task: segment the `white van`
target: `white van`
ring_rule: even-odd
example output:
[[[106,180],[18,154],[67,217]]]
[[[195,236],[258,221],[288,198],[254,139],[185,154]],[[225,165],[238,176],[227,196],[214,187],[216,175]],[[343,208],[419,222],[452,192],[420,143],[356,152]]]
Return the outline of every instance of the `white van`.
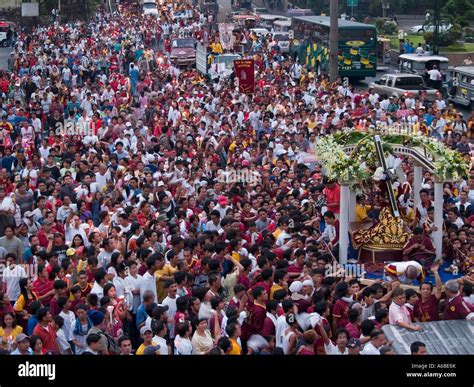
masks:
[[[272,35],[273,39],[277,41],[279,46],[282,53],[287,53],[289,52],[289,48],[290,42],[289,32],[283,32],[277,31],[279,32],[273,32]]]
[[[154,16],[158,16],[160,14],[159,13],[156,2],[154,1],[145,1],[143,4],[143,15],[146,16],[150,15]]]

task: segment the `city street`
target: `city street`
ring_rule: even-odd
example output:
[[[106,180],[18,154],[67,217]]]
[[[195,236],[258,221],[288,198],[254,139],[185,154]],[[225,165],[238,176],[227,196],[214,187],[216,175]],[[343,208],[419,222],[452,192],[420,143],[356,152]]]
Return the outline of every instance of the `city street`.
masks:
[[[7,62],[11,52],[12,52],[13,48],[7,47],[0,47],[0,69],[6,70],[8,66],[8,62]]]
[[[447,59],[426,55],[405,41],[399,50],[415,54],[396,57],[395,24],[379,18],[397,5],[383,0],[384,7],[348,0],[347,7],[357,7],[366,23],[337,19],[336,1],[305,4],[311,10],[286,6],[287,0],[248,2],[241,0],[233,4],[242,11],[231,15],[231,0],[167,1],[65,0],[36,3],[22,2],[22,23],[13,24],[0,20],[0,43],[15,41],[17,48],[0,48],[1,69],[0,84],[0,262],[0,355],[63,355],[67,368],[53,356],[49,362],[65,368],[49,379],[66,386],[72,375],[87,383],[111,385],[110,375],[171,380],[183,385],[182,373],[224,385],[237,374],[244,383],[255,384],[255,376],[273,374],[293,373],[299,381],[300,372],[290,362],[286,369],[272,363],[283,356],[309,355],[323,366],[305,368],[308,378],[324,374],[343,387],[374,382],[394,373],[394,360],[378,365],[374,355],[474,354],[474,338],[469,325],[474,319],[474,116],[464,108],[452,108],[442,92],[447,73],[461,74],[449,81],[452,98],[469,104],[474,98],[474,70],[465,54],[449,54],[451,63],[464,63],[461,69],[449,70]],[[240,356],[254,366],[232,370],[213,360],[217,356]],[[162,356],[198,355],[187,364],[168,367]],[[423,22],[418,15],[400,15],[400,26],[406,29]],[[253,365],[258,355],[277,355],[270,365]],[[341,355],[360,355],[360,361],[337,365]],[[269,3],[288,16],[266,14]],[[117,355],[112,371],[100,363]],[[40,363],[17,374],[29,378]],[[386,72],[377,70],[378,64],[387,62],[394,60]],[[343,370],[350,379],[346,384],[333,370]],[[117,368],[119,359],[124,359],[135,368]],[[144,355],[160,355],[161,359],[142,361]],[[31,15],[38,5],[44,18]],[[197,366],[201,358],[212,370]],[[412,14],[423,12],[424,5],[412,9]],[[228,374],[216,379],[219,369]]]

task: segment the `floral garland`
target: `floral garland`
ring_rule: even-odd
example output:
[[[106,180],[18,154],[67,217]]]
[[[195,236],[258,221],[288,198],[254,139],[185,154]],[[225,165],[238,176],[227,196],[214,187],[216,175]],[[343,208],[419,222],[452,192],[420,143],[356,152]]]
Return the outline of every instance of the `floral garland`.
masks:
[[[327,177],[333,180],[338,180],[342,182],[354,182],[366,180],[382,180],[382,171],[377,171],[379,164],[374,141],[370,141],[372,136],[364,136],[356,132],[350,133],[343,131],[321,138],[316,145],[317,158],[323,163]],[[387,156],[391,154],[389,143],[404,143],[411,146],[421,145],[433,156],[434,172],[437,177],[444,180],[452,179],[458,181],[467,174],[470,165],[459,152],[450,149],[437,140],[422,135],[400,136],[387,135],[382,138],[384,142],[384,150]],[[345,153],[344,147],[357,141],[357,146],[350,156]]]
[[[338,180],[344,182],[348,182],[354,180],[361,180],[366,178],[367,173],[361,164],[358,159],[350,157],[344,152],[344,145],[339,142],[331,135],[319,140],[316,149],[318,159],[323,161],[327,177],[332,180]]]
[[[435,167],[435,175],[444,180],[448,180],[451,179],[455,181],[461,180],[463,176],[467,175],[470,167],[469,163],[460,152],[451,149],[447,147],[441,142],[435,139],[418,135],[414,137],[414,144],[418,143],[426,147],[435,157],[435,159],[433,163]]]

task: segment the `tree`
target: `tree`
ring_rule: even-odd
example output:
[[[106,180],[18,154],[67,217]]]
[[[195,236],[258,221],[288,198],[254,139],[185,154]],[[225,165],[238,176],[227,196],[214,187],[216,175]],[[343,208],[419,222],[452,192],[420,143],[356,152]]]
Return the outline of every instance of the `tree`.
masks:
[[[470,25],[470,21],[474,20],[474,0],[448,0],[444,6],[442,10],[443,18],[453,25],[458,25],[461,27],[466,27]]]

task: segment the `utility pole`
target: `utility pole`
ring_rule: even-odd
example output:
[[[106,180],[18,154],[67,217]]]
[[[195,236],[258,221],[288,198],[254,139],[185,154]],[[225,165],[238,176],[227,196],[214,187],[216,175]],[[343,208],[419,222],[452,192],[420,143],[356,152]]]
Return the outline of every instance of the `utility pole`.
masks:
[[[333,82],[338,78],[338,0],[330,0],[330,36],[329,59],[329,69],[330,81]]]
[[[439,0],[435,0],[434,9],[434,38],[433,51],[433,55],[439,55],[439,36],[440,28],[441,6],[441,1]]]

